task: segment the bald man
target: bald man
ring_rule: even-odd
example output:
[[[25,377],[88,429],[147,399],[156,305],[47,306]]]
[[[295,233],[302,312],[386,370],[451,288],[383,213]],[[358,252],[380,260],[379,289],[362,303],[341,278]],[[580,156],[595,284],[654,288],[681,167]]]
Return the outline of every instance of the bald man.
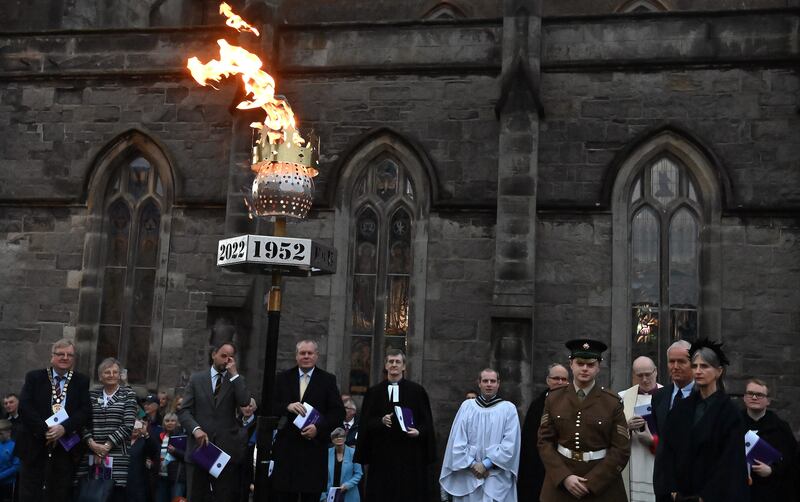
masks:
[[[652,481],[655,456],[655,444],[652,436],[657,432],[651,430],[644,416],[652,414],[651,402],[653,394],[661,387],[657,382],[657,368],[650,357],[642,356],[635,359],[632,366],[632,381],[634,385],[628,389],[619,393],[623,402],[624,412],[631,438],[631,453],[630,460],[623,473],[623,478],[630,502],[654,502],[655,498]]]

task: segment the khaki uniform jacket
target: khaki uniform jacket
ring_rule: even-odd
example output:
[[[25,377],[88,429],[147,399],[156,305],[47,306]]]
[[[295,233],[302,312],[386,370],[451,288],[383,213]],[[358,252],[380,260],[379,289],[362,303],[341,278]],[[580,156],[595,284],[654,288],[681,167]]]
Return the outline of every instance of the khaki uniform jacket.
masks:
[[[625,502],[627,498],[621,474],[630,457],[630,440],[622,404],[617,394],[595,385],[582,402],[578,399],[574,386],[570,385],[550,392],[546,400],[539,430],[538,447],[546,472],[540,497],[542,502],[573,502],[577,500],[561,485],[565,478],[573,474],[589,479],[587,484],[591,495],[580,499],[584,502]],[[567,458],[557,451],[558,444],[573,451],[589,452],[606,449],[606,458],[585,462]]]

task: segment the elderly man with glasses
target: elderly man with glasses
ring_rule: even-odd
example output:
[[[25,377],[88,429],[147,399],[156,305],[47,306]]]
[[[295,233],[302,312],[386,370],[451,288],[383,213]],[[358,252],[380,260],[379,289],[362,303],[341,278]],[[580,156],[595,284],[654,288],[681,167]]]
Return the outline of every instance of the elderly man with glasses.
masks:
[[[797,443],[789,425],[772,411],[767,409],[771,403],[768,386],[764,381],[754,378],[747,381],[744,396],[745,409],[742,411],[745,430],[755,431],[761,439],[766,441],[781,452],[783,458],[769,465],[758,461],[751,467],[750,502],[757,502],[781,500],[793,500],[792,495],[794,488],[794,464],[797,451]]]
[[[71,500],[74,468],[74,455],[80,455],[81,448],[74,444],[80,441],[78,434],[91,420],[91,407],[89,393],[89,377],[73,370],[75,359],[75,345],[71,340],[63,339],[53,343],[51,354],[51,367],[34,370],[26,374],[20,397],[19,414],[23,425],[18,432],[15,452],[21,461],[19,496],[21,501],[58,501]]]
[[[619,393],[620,397],[623,401],[624,411],[631,437],[631,454],[629,463],[623,472],[623,479],[630,502],[651,502],[655,501],[652,482],[655,456],[655,443],[652,435],[657,433],[652,430],[645,417],[652,416],[652,408],[651,404],[653,395],[662,386],[657,383],[657,368],[650,357],[642,356],[635,359],[632,366],[632,378],[633,386]]]
[[[343,400],[345,411],[345,417],[342,426],[346,433],[345,445],[354,448],[357,441],[359,425],[359,418],[357,415],[357,406],[352,398],[348,398],[347,400]]]

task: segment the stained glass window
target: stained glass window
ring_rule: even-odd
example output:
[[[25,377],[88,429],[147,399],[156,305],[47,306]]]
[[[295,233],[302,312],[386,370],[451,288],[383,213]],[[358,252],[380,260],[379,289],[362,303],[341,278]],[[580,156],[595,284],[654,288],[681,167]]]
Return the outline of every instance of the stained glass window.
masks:
[[[96,356],[98,362],[107,357],[117,357],[128,369],[128,379],[131,384],[146,383],[151,334],[155,285],[158,262],[163,184],[150,163],[143,156],[134,156],[132,160],[120,166],[107,190],[103,229],[107,243],[102,268],[102,297]]]
[[[686,168],[671,158],[665,156],[657,159],[642,171],[632,185],[630,199],[630,274],[629,295],[631,308],[632,358],[647,355],[657,362],[665,360],[666,347],[678,339],[692,340],[697,336],[700,296],[700,220],[701,208],[695,183]]]
[[[406,170],[392,159],[385,158],[372,164],[357,178],[353,193],[353,228],[351,272],[350,358],[349,393],[361,394],[382,377],[383,357],[387,348],[407,349],[411,308],[410,301],[410,281],[413,259],[412,238],[414,227],[413,205],[415,198],[414,185]]]

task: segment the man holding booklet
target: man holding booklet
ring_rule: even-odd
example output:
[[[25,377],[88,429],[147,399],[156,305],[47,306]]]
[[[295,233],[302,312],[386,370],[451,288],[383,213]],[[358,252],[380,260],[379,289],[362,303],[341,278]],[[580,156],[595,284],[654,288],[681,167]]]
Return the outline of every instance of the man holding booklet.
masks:
[[[795,457],[797,449],[797,443],[789,425],[772,411],[767,409],[770,404],[769,388],[764,381],[750,378],[747,382],[743,399],[745,406],[742,417],[745,425],[745,430],[757,436],[757,442],[765,442],[766,445],[748,444],[750,438],[746,437],[747,462],[750,466],[750,502],[759,502],[786,500],[792,500]],[[753,447],[749,453],[748,446]],[[762,451],[767,454],[761,456]]]
[[[236,501],[238,481],[238,463],[243,460],[246,444],[239,432],[239,423],[236,418],[236,409],[249,404],[250,396],[243,378],[239,375],[235,361],[236,347],[230,342],[225,342],[214,347],[211,353],[211,368],[192,374],[186,387],[183,402],[178,414],[181,425],[187,432],[186,451],[188,498],[193,502],[217,501]]]
[[[71,500],[75,459],[80,458],[80,447],[75,448],[80,441],[77,433],[90,422],[91,410],[89,394],[89,377],[73,371],[75,360],[75,345],[71,340],[63,339],[54,343],[52,347],[51,367],[32,371],[26,375],[20,398],[19,413],[22,425],[18,433],[15,453],[21,460],[19,496],[22,501],[58,501]]]
[[[282,423],[275,438],[273,449],[274,466],[271,477],[272,485],[279,502],[287,501],[318,502],[322,492],[326,490],[328,474],[328,444],[331,431],[340,425],[344,418],[344,409],[335,376],[315,366],[319,355],[317,341],[303,340],[296,344],[296,366],[277,375],[273,414],[280,417]]]
[[[429,398],[423,387],[404,378],[406,363],[405,353],[398,349],[387,349],[385,359],[385,368],[387,372],[387,379],[370,388],[365,395],[354,461],[367,466],[365,498],[366,502],[400,502],[428,500],[428,466],[435,461],[435,442]]]
[[[623,403],[624,412],[631,438],[631,452],[629,463],[623,471],[622,476],[630,502],[654,502],[655,498],[652,481],[654,469],[655,449],[654,435],[657,434],[651,401],[654,394],[661,386],[657,381],[657,369],[652,359],[646,356],[640,356],[634,360],[632,367],[632,376],[633,386],[619,393]]]

